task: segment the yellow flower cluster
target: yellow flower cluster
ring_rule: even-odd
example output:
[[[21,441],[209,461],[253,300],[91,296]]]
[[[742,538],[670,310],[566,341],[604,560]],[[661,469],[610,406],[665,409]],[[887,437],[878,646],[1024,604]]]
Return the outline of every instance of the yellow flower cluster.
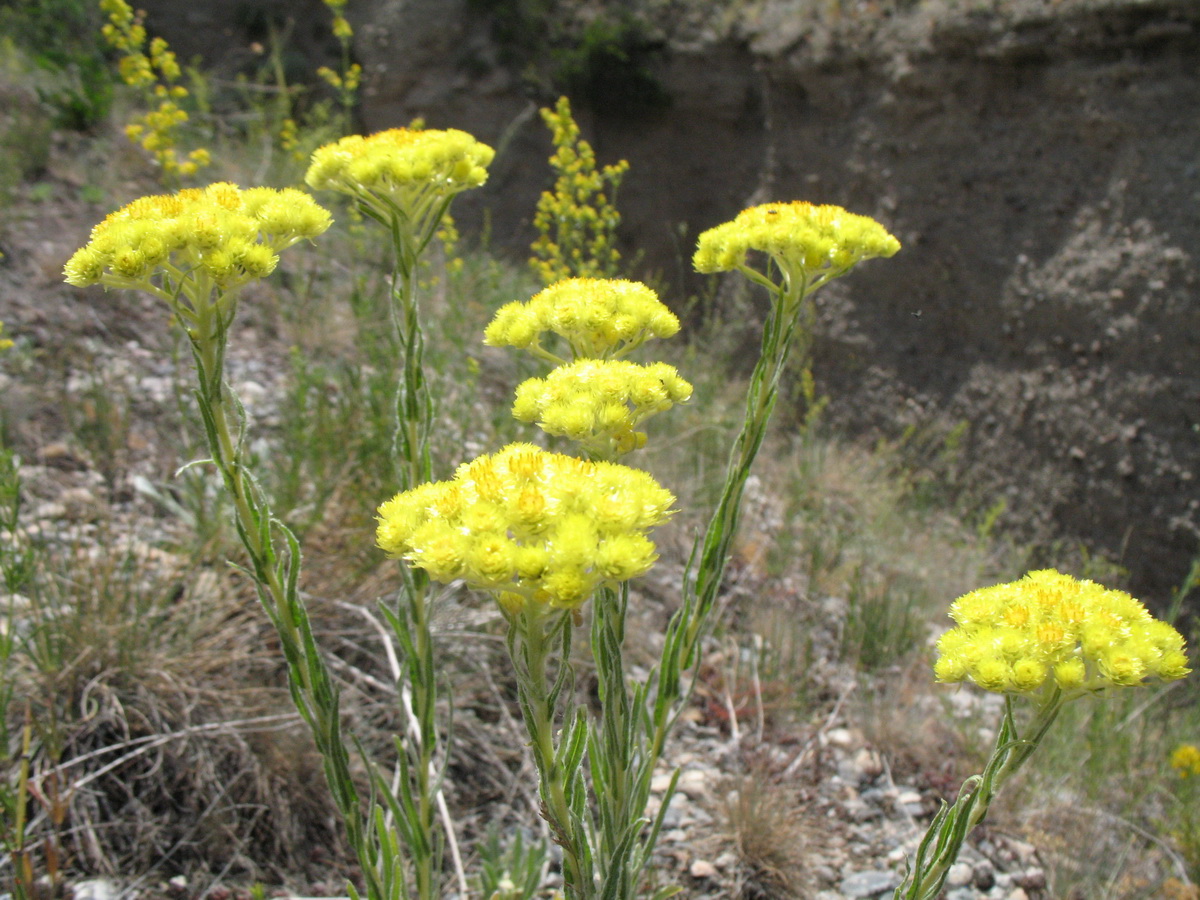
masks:
[[[340,43],[342,50],[342,65],[343,71],[339,73],[326,66],[319,67],[316,74],[338,92],[341,104],[348,110],[353,106],[357,91],[361,84],[362,68],[358,63],[349,63],[353,28],[343,14],[347,0],[322,0],[333,15],[331,30],[333,35]]]
[[[0,320],[0,351],[6,350],[12,347],[14,343],[12,340],[3,336],[4,332],[4,323]]]
[[[971,681],[985,689],[998,692],[1029,693],[1051,683],[1071,694],[1117,685],[1135,685],[1154,677],[1165,681],[1179,679],[1188,673],[1184,639],[1172,626],[1154,618],[1141,603],[1128,594],[1051,570],[1029,572],[1021,580],[972,591],[952,603],[950,615],[958,624],[939,639],[935,674],[940,682]]]
[[[368,136],[352,135],[316,149],[305,181],[311,188],[335,190],[348,194],[387,217],[397,210],[410,219],[417,219],[429,210],[431,205],[467,189],[482,185],[487,179],[487,168],[494,156],[494,150],[461,130],[445,130],[396,128]]]
[[[141,51],[148,35],[140,20],[125,0],[101,0],[100,9],[108,18],[108,22],[102,26],[101,31],[107,43],[114,48],[127,54],[127,58],[134,56],[144,57]],[[138,83],[130,80],[121,72],[127,83],[132,84]],[[151,72],[150,80],[154,78]]]
[[[624,160],[597,170],[594,151],[588,142],[581,138],[579,128],[572,115],[568,97],[558,99],[555,109],[541,109],[541,116],[551,132],[555,151],[549,162],[558,175],[553,190],[543,192],[537,204],[534,221],[538,236],[532,246],[533,256],[530,263],[536,275],[547,285],[572,276],[600,277],[615,275],[620,256],[615,246],[615,233],[621,217],[612,200],[630,164]]]
[[[317,69],[316,74],[329,85],[343,95],[343,102],[352,101],[354,96],[361,84],[362,70],[360,64],[354,63],[347,67],[343,75],[326,66],[322,66]]]
[[[518,386],[512,411],[517,420],[536,423],[547,433],[576,440],[590,453],[602,458],[613,458],[644,445],[647,435],[634,430],[647,418],[689,398],[692,393],[692,385],[682,378],[674,367],[663,362],[645,366],[626,361],[582,359],[551,371],[546,378],[531,378]]]
[[[353,29],[343,15],[347,0],[322,0],[327,8],[333,13],[334,19],[331,28],[334,36],[344,42],[353,36]]]
[[[271,273],[278,262],[277,252],[301,240],[313,238],[326,230],[331,222],[330,214],[305,193],[294,189],[253,188],[244,191],[230,183],[215,183],[203,189],[186,189],[174,194],[143,197],[113,212],[93,229],[89,243],[70,258],[63,271],[67,282],[79,287],[100,283],[115,287],[138,287],[164,291],[206,277],[220,289],[227,290]]]
[[[121,52],[122,56],[118,63],[118,72],[126,84],[145,90],[149,102],[157,105],[125,128],[126,137],[151,154],[160,167],[165,178],[191,175],[211,162],[210,153],[202,147],[182,156],[176,149],[178,128],[190,118],[176,101],[188,96],[187,88],[174,83],[181,77],[181,69],[165,38],[156,37],[149,41],[148,56],[145,50],[147,33],[139,18],[125,0],[101,0],[100,7],[110,20],[102,27],[102,33],[109,45]]]
[[[679,320],[659,299],[655,291],[642,283],[616,279],[575,278],[558,282],[541,291],[526,303],[512,302],[501,307],[485,331],[484,342],[491,346],[509,346],[533,350],[540,347],[540,335],[552,331],[569,342],[576,358],[598,359],[623,356],[650,338],[667,338],[679,332]]]
[[[814,276],[836,277],[865,259],[892,256],[900,249],[900,242],[872,218],[850,213],[840,207],[796,201],[791,203],[772,203],[746,209],[733,220],[703,232],[698,239],[698,248],[693,258],[694,268],[703,274],[737,269],[744,266],[749,251],[762,252],[772,257],[789,279],[811,280]]]
[[[514,613],[531,601],[561,608],[577,608],[600,583],[624,581],[647,572],[658,556],[645,531],[667,519],[675,497],[645,472],[612,463],[589,462],[518,443],[460,466],[451,480],[424,484],[400,494],[379,507],[377,542],[390,556],[406,559],[442,583],[461,578],[471,585],[494,591],[503,605]]]
[[[1200,776],[1200,747],[1190,744],[1181,744],[1171,753],[1170,764],[1179,774],[1181,778]]]

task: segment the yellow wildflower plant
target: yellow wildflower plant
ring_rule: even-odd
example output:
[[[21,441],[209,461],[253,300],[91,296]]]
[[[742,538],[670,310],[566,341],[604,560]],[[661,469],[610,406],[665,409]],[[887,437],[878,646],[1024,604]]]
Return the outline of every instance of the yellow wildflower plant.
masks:
[[[586,452],[598,458],[612,459],[645,445],[646,434],[635,430],[649,417],[690,398],[693,386],[682,378],[674,367],[665,363],[643,365],[617,360],[580,359],[570,364],[555,368],[544,378],[531,378],[518,386],[512,411],[515,418],[525,422],[535,422],[548,434],[567,437],[578,442]]]
[[[797,282],[806,285],[808,290],[845,273],[865,259],[893,256],[900,248],[900,242],[874,219],[851,213],[838,206],[797,201],[789,203],[770,203],[746,209],[731,221],[707,230],[700,235],[693,262],[697,272],[706,273],[739,270],[758,282],[747,262],[749,252],[756,251],[765,254],[775,262],[789,283]]]
[[[1128,594],[1051,570],[1032,571],[1020,580],[972,591],[953,602],[949,614],[958,624],[939,639],[935,674],[940,682],[970,681],[989,691],[1027,695],[1053,685],[1069,696],[1113,686],[1141,684],[1151,679],[1171,682],[1188,674],[1184,637],[1170,625],[1154,618],[1142,604]]]
[[[165,39],[157,36],[149,40],[140,12],[136,14],[125,0],[101,0],[100,7],[109,20],[102,28],[102,34],[108,44],[122,54],[117,64],[119,75],[126,84],[142,90],[149,109],[125,127],[126,138],[148,152],[160,167],[164,182],[193,175],[212,161],[207,149],[198,148],[184,154],[177,149],[178,129],[190,119],[178,102],[189,95],[188,89],[177,83],[183,72]]]
[[[1169,761],[1171,766],[1175,769],[1181,778],[1196,777],[1200,776],[1200,747],[1192,744],[1181,744],[1171,753]]]
[[[970,682],[1004,696],[1003,712],[990,757],[982,772],[967,779],[952,804],[943,803],[929,825],[894,895],[899,900],[934,900],[942,895],[947,878],[970,832],[984,820],[997,793],[1035,753],[1064,706],[1083,695],[1111,687],[1173,681],[1189,674],[1184,638],[1169,624],[1155,619],[1140,602],[1124,592],[1048,569],[1029,572],[1019,580],[971,591],[955,600],[949,611],[957,625],[939,638],[934,672],[939,682]],[[1032,704],[1031,715],[1019,721],[1015,709],[1018,702]]]
[[[315,190],[334,190],[350,195],[377,216],[389,222],[398,214],[414,234],[425,236],[426,224],[436,223],[449,200],[459,192],[485,184],[488,167],[494,156],[494,150],[467,133],[456,129],[447,130],[395,128],[367,136],[351,135],[316,149],[306,176],[306,183]]]
[[[568,341],[575,359],[609,359],[623,357],[649,339],[671,337],[679,331],[679,320],[659,299],[655,291],[642,283],[620,279],[573,278],[557,282],[536,294],[527,303],[515,302],[501,306],[485,331],[484,343],[493,346],[514,346],[555,362],[562,362],[540,346],[541,336],[549,331]]]
[[[213,286],[224,293],[275,270],[279,251],[300,241],[316,237],[331,225],[331,214],[300,190],[259,188],[243,190],[230,183],[216,183],[202,189],[184,189],[174,194],[143,197],[113,212],[93,229],[89,242],[69,259],[64,268],[65,280],[78,288],[99,283],[109,287],[143,289],[176,304],[180,292],[194,300],[208,296]]]
[[[582,135],[572,115],[568,97],[559,97],[554,109],[544,108],[539,111],[551,134],[555,151],[549,162],[557,174],[553,190],[544,191],[539,198],[533,224],[538,233],[530,263],[535,274],[547,285],[572,276],[602,277],[616,274],[620,255],[614,243],[621,216],[614,205],[616,193],[630,165],[626,160],[597,169],[594,150]]]
[[[399,494],[378,508],[377,545],[394,558],[403,558],[443,583],[462,578],[471,586],[494,591],[504,608],[515,613],[529,601],[569,610],[580,606],[599,585],[621,583],[646,572],[657,559],[656,549],[645,533],[668,518],[675,497],[645,472],[613,463],[589,462],[519,442],[460,466],[451,480],[426,483]]]
[[[324,5],[333,13],[332,33],[340,40],[346,40],[353,36],[353,30],[349,22],[345,19],[344,14],[347,0],[323,0]]]
[[[362,70],[359,64],[350,62],[354,30],[344,14],[347,0],[322,0],[332,14],[331,32],[338,41],[341,49],[341,73],[323,65],[318,68],[316,74],[336,91],[348,123],[361,82]]]

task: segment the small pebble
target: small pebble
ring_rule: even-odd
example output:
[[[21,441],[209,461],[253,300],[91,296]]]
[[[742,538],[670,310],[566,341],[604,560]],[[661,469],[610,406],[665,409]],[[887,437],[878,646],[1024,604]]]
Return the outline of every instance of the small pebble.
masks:
[[[116,900],[120,892],[117,884],[109,879],[101,878],[96,878],[78,882],[73,885],[72,900]]]
[[[974,886],[983,891],[988,891],[995,885],[996,881],[994,869],[988,861],[984,860],[976,864],[973,868],[972,878]]]
[[[693,800],[702,798],[707,794],[709,778],[705,771],[694,769],[683,771],[678,783],[678,791]]]
[[[1018,887],[1028,890],[1032,890],[1039,891],[1045,888],[1047,883],[1045,873],[1040,867],[1035,866],[1027,869],[1018,875],[1014,880]]]
[[[854,873],[843,879],[839,887],[841,893],[852,900],[862,900],[876,896],[892,890],[898,885],[899,879],[894,873],[874,870],[868,870]]]
[[[973,870],[971,866],[965,863],[959,862],[951,866],[947,874],[946,885],[951,888],[961,888],[970,884],[973,879]]]
[[[706,880],[716,878],[718,874],[717,868],[711,863],[705,860],[694,860],[689,868],[689,873],[693,878]]]

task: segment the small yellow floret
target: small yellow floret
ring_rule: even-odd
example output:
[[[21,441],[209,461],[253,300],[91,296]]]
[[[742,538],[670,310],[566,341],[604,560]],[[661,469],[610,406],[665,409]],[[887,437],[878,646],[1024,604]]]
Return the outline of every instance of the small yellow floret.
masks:
[[[1140,684],[1151,678],[1167,681],[1184,677],[1189,672],[1183,637],[1171,625],[1154,619],[1141,603],[1125,593],[1051,570],[1038,570],[1017,581],[969,592],[952,603],[949,613],[958,625],[940,638],[935,673],[940,682],[971,680],[988,690],[1022,693],[1034,692],[1050,682],[1069,693]]]
[[[1065,691],[1073,691],[1083,687],[1087,678],[1087,668],[1082,658],[1076,657],[1071,657],[1054,664],[1054,675],[1055,681],[1059,688]]]
[[[1022,658],[1014,662],[1012,666],[1012,682],[1013,690],[1020,692],[1030,692],[1035,690],[1043,684],[1047,675],[1047,668],[1039,660],[1031,658]]]
[[[937,660],[934,667],[935,676],[938,681],[944,683],[954,683],[963,681],[967,677],[968,669],[966,662],[960,655],[942,655]]]
[[[1009,690],[1012,685],[1011,670],[1008,664],[1001,659],[993,656],[981,658],[972,668],[969,673],[971,680],[986,690],[997,692],[1003,692]]]

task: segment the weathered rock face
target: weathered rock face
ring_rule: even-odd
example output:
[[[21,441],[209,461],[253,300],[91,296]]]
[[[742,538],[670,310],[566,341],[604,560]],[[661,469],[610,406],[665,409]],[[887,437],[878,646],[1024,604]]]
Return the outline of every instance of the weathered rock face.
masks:
[[[1191,0],[996,0],[987,12],[929,2],[906,14],[858,16],[817,25],[797,0],[764,1],[731,21],[688,4],[646,2],[646,20],[662,47],[652,66],[670,104],[637,112],[600,104],[577,112],[602,161],[627,158],[633,166],[620,192],[627,251],[643,253],[643,266],[677,283],[680,296],[700,283],[687,273],[695,235],[756,201],[800,198],[840,204],[883,220],[906,246],[894,260],[872,263],[827,291],[816,373],[838,423],[854,431],[896,434],[905,424],[969,422],[964,462],[1003,491],[1011,517],[1086,539],[1128,566],[1140,591],[1161,598],[1182,579],[1200,534],[1200,302],[1200,5]],[[464,0],[355,0],[350,9],[367,78],[362,118],[369,131],[425,116],[430,125],[464,127],[500,149],[489,186],[455,208],[460,222],[478,222],[487,207],[492,247],[525,255],[533,204],[547,181],[548,141],[522,78],[493,41],[490,22]]]

